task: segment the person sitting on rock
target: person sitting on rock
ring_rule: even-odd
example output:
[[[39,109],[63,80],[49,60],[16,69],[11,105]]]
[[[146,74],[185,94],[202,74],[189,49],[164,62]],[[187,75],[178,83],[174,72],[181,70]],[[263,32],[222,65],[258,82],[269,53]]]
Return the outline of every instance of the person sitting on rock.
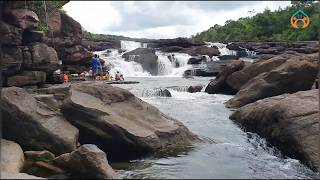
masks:
[[[100,67],[99,58],[98,60],[98,56],[99,55],[95,54],[91,61],[91,69],[93,72],[93,79],[95,79],[95,77],[98,73]]]
[[[97,81],[102,80],[102,76],[99,75],[101,74],[97,74],[95,78],[95,80],[99,80]]]
[[[102,79],[105,80],[109,80],[109,72],[107,70],[106,74],[105,72]]]
[[[120,76],[120,81],[124,81],[124,78],[122,73]]]
[[[115,79],[116,81],[120,81],[121,79],[120,75],[121,77],[121,75],[119,71],[117,71],[115,75]]]

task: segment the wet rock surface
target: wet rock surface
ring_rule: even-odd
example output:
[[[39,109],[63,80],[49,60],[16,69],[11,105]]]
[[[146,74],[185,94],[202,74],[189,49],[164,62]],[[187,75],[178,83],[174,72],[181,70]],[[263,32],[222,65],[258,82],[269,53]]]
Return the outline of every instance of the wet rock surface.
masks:
[[[319,169],[319,138],[318,121],[319,117],[318,106],[318,90],[310,90],[308,91],[302,91],[292,94],[285,94],[263,99],[242,107],[235,111],[230,117],[232,119],[239,123],[249,131],[255,132],[262,136],[267,138],[271,143],[283,151],[288,156],[299,159],[315,169]]]

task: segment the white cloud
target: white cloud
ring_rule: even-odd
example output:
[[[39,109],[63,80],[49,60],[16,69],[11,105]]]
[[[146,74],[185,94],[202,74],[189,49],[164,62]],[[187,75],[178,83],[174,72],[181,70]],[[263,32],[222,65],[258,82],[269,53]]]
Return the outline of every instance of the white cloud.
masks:
[[[192,1],[114,1],[71,1],[63,7],[70,16],[82,24],[85,29],[91,32],[98,33],[121,35],[144,38],[174,38],[179,36],[186,37],[205,30],[216,24],[223,25],[228,19],[235,20],[241,17],[251,16],[256,13],[261,12],[266,8],[273,10],[289,5],[291,1],[200,1],[198,2]],[[254,9],[255,13],[248,13]]]

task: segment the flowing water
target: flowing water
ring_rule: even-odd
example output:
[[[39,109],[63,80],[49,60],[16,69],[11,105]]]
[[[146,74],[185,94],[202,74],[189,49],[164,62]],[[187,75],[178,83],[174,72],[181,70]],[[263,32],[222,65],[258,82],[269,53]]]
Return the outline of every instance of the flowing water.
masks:
[[[190,57],[188,55],[175,53],[178,62],[182,64],[178,67],[167,58],[168,54],[157,51],[161,64],[159,67],[160,76],[152,76],[143,70],[139,64],[131,62],[124,61],[116,50],[112,50],[108,55],[104,56],[112,64],[113,68],[121,70],[127,80],[139,81],[139,84],[120,84],[115,86],[127,89],[143,100],[159,108],[162,112],[175,118],[180,121],[201,138],[205,143],[197,143],[190,147],[183,149],[168,151],[163,151],[143,158],[121,163],[116,163],[112,164],[121,178],[319,178],[319,174],[316,174],[297,160],[283,156],[277,149],[269,145],[266,140],[253,133],[244,132],[241,127],[229,119],[229,115],[233,112],[229,109],[225,108],[224,103],[233,96],[215,94],[211,95],[204,92],[190,93],[186,92],[187,87],[191,85],[207,85],[210,79],[207,77],[196,77],[192,79],[188,79],[182,78],[182,71],[189,68],[185,61]],[[160,89],[168,89],[173,97],[160,97],[157,92]],[[135,47],[144,45],[132,43]]]

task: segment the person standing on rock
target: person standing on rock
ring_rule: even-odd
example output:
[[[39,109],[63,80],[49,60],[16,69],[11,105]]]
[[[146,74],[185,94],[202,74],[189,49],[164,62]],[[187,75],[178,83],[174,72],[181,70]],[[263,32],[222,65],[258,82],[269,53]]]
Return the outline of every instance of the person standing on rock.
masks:
[[[98,60],[98,56],[99,55],[95,54],[91,61],[91,69],[93,73],[93,77],[91,78],[95,79],[96,75],[100,72],[98,72],[100,67],[99,58]]]

